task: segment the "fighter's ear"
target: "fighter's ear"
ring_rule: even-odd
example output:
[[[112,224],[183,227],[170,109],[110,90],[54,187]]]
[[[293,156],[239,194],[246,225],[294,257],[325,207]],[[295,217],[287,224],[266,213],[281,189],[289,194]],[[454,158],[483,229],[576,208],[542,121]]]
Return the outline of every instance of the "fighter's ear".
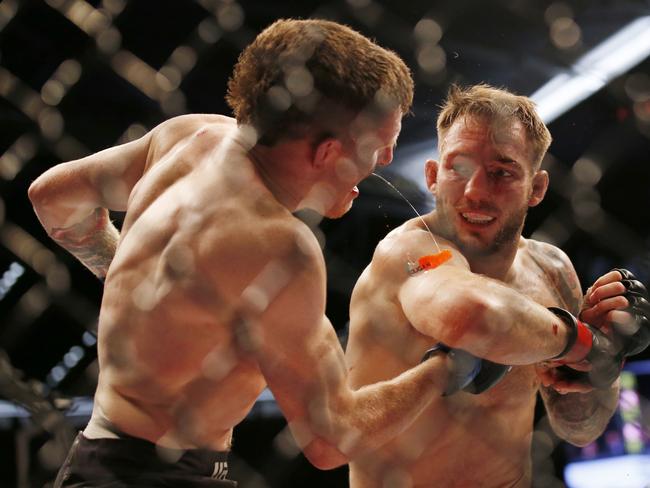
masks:
[[[532,183],[532,190],[531,195],[527,204],[531,207],[537,206],[543,199],[547,190],[549,182],[549,176],[547,170],[540,170],[533,176]]]
[[[430,159],[425,162],[425,172],[427,187],[432,194],[435,190],[435,186],[437,182],[437,178],[438,168],[439,163],[434,160]]]
[[[313,154],[312,165],[315,169],[320,169],[337,161],[342,156],[343,148],[342,142],[338,139],[329,136],[318,144]]]

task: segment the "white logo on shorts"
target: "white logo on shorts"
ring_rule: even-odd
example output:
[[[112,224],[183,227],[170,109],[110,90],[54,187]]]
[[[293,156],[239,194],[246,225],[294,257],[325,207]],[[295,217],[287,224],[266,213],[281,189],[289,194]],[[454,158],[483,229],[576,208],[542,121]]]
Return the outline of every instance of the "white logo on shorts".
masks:
[[[213,473],[211,477],[212,479],[223,480],[227,480],[228,470],[228,465],[227,461],[219,461],[215,463],[215,464]]]

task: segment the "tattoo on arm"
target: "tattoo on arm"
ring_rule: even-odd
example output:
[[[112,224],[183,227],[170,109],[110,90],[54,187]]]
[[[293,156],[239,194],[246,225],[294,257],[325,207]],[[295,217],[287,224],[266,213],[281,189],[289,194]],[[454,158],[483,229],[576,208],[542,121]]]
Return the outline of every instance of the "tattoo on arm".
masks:
[[[106,209],[98,208],[88,217],[82,221],[70,227],[52,229],[50,234],[53,240],[72,254],[100,279],[105,278],[109,266],[114,256],[119,238],[119,232],[110,221]]]
[[[616,408],[618,396],[618,386],[613,386],[605,390],[594,390],[588,393],[570,393],[562,395],[549,387],[541,387],[540,392],[544,401],[553,429],[559,436],[568,441],[579,445],[583,445],[595,439],[601,435]]]
[[[600,390],[597,389],[587,393],[573,393],[561,394],[551,387],[540,386],[540,392],[546,408],[552,428],[561,438],[577,445],[584,445],[592,441],[602,434],[616,408],[618,396],[618,387],[616,383],[609,388]],[[580,283],[573,267],[565,255],[553,246],[534,243],[531,257],[544,274],[554,294],[558,304],[577,317],[582,309],[583,299]]]
[[[576,316],[581,312],[583,298],[580,283],[572,266],[568,261],[558,250],[551,246],[544,246],[534,243],[532,247],[533,251],[530,256],[546,277],[558,300],[558,304]]]
[[[563,297],[568,310],[577,317],[581,310],[583,301],[583,298],[580,284],[572,268],[570,271],[558,273],[558,288],[562,297]]]

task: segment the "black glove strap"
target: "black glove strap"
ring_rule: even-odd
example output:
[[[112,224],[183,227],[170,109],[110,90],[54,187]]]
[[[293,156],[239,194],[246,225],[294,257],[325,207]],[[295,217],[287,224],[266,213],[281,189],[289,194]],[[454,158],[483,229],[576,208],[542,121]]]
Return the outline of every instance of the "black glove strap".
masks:
[[[421,364],[435,355],[439,352],[447,353],[452,349],[442,343],[438,343],[426,351],[423,356],[420,362]]]
[[[566,346],[559,354],[551,358],[553,360],[563,358],[573,347],[577,339],[577,320],[570,312],[558,307],[548,307],[548,310],[552,312],[566,324],[569,326],[569,334]]]

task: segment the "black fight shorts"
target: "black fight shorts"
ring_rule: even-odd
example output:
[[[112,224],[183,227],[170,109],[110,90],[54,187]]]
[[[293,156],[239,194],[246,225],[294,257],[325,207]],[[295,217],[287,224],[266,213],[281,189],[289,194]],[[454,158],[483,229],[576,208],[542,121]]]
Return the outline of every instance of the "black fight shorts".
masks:
[[[86,487],[119,488],[135,487],[142,488],[199,488],[236,487],[237,483],[227,479],[228,470],[227,457],[228,453],[198,449],[185,450],[176,462],[168,462],[160,457],[155,445],[145,440],[126,436],[116,439],[109,438],[89,439],[79,432],[54,483],[54,488],[79,488]]]

